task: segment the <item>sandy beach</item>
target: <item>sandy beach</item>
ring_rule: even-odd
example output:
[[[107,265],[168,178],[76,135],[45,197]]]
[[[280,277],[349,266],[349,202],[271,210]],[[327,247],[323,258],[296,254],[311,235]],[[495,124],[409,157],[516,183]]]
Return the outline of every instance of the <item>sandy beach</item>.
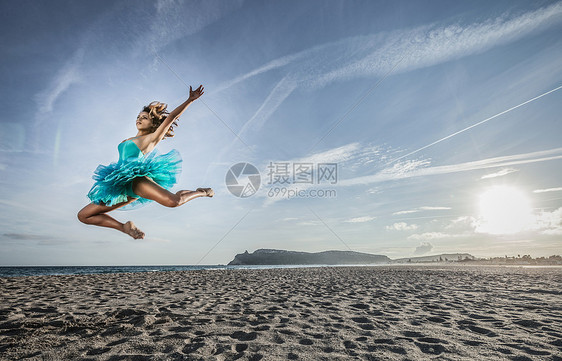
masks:
[[[562,268],[547,268],[444,266],[382,266],[378,267],[337,267],[247,270],[221,270],[0,278],[0,360],[350,360],[562,360]]]

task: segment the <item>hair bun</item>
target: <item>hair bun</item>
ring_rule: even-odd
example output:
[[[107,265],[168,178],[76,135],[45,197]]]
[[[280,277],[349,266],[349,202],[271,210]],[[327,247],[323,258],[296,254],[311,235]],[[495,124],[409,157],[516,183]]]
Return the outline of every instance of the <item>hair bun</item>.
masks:
[[[169,114],[167,110],[167,105],[168,104],[156,101],[153,101],[148,105],[144,107],[142,111],[144,111],[148,113],[153,125],[150,132],[154,132],[163,122]],[[167,137],[173,137],[174,135],[173,127],[178,125],[175,119],[170,126],[168,130],[164,136],[163,139]]]

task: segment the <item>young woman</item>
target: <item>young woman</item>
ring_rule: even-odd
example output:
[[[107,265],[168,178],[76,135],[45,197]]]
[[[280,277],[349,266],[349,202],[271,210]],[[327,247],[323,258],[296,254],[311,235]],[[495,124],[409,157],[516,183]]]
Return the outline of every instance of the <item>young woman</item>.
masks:
[[[82,223],[117,229],[129,235],[135,239],[144,238],[144,233],[131,222],[121,223],[105,213],[120,208],[127,210],[137,208],[151,201],[155,201],[167,207],[177,207],[195,198],[204,196],[213,197],[214,191],[210,188],[198,188],[194,191],[188,190],[181,190],[173,194],[168,190],[176,183],[176,177],[181,171],[181,157],[178,151],[174,149],[160,156],[154,149],[161,140],[167,137],[173,137],[173,125],[178,126],[176,121],[189,105],[203,94],[204,87],[200,86],[195,90],[190,89],[190,94],[187,100],[169,114],[166,109],[167,105],[159,102],[153,102],[143,108],[136,119],[137,136],[123,141],[118,145],[119,159],[117,163],[112,163],[107,166],[99,164],[92,178],[96,181],[88,193],[88,197],[92,202],[78,212],[78,218]]]

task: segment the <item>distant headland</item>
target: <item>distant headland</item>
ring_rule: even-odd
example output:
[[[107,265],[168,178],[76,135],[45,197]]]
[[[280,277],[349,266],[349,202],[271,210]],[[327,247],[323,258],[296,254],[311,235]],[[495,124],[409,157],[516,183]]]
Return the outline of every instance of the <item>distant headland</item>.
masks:
[[[292,251],[269,249],[259,249],[252,253],[245,252],[237,255],[228,265],[310,265],[319,264],[336,265],[359,264],[372,264],[389,263],[390,259],[386,256],[349,251],[327,251],[315,253]]]
[[[306,252],[270,249],[259,249],[250,254],[246,249],[246,251],[237,255],[228,265],[355,265],[378,264],[400,264],[423,263],[456,263],[471,264],[494,265],[562,265],[562,257],[558,255],[547,257],[533,258],[528,255],[513,257],[509,257],[477,258],[467,253],[453,253],[394,259],[394,260],[384,255],[379,255],[350,251],[340,251],[334,250],[312,253]]]

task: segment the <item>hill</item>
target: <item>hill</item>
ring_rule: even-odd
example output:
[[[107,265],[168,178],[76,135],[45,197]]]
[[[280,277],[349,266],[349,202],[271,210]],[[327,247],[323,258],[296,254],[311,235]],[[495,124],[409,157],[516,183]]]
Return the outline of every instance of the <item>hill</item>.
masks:
[[[415,257],[411,257],[396,259],[391,261],[391,263],[417,263],[440,262],[455,262],[469,260],[475,260],[475,257],[467,253],[454,253],[452,254],[442,254],[436,255]]]
[[[281,250],[269,249],[259,249],[252,253],[245,252],[237,255],[228,265],[310,265],[319,264],[336,265],[359,264],[383,264],[391,261],[387,256],[370,254],[350,251],[328,251],[313,253]]]

